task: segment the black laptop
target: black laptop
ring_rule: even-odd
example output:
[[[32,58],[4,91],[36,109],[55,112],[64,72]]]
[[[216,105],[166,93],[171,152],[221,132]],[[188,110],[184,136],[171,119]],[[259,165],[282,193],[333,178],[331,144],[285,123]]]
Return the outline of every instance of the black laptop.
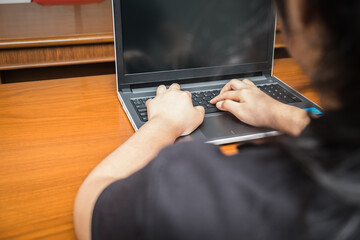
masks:
[[[192,92],[193,104],[204,106],[206,111],[204,122],[195,132],[184,138],[196,139],[217,144],[224,144],[261,138],[280,134],[272,129],[256,128],[243,123],[229,113],[220,111],[215,106],[210,104],[209,100],[218,95],[222,87],[233,78],[251,80],[262,90],[279,101],[310,111],[314,114],[322,114],[318,106],[272,75],[273,63],[276,18],[273,10],[272,1],[264,0],[113,0],[113,10],[118,98],[134,129],[137,130],[148,121],[145,103],[149,98],[153,98],[157,87],[162,84],[167,85],[174,83],[179,83],[182,89]]]

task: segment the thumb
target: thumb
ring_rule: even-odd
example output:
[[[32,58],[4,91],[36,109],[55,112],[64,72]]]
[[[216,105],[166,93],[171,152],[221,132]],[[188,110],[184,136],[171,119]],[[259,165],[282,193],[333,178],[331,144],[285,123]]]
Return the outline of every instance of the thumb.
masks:
[[[202,118],[203,118],[205,114],[205,110],[204,107],[200,106],[196,106],[195,108]]]
[[[198,125],[201,125],[204,120],[205,112],[205,111],[204,107],[200,106],[196,106],[195,108],[197,111],[199,116],[198,121],[199,119]]]
[[[230,100],[223,100],[225,101],[221,101],[216,104],[216,107],[221,110],[230,112],[231,113],[234,115],[236,115],[237,112],[240,107],[240,103]]]

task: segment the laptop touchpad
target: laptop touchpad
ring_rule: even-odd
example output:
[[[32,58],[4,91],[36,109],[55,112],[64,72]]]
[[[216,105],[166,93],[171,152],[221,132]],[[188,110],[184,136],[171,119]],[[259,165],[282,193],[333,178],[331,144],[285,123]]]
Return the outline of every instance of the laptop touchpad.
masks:
[[[230,113],[225,113],[220,115],[215,116],[211,116],[205,117],[203,124],[200,127],[200,129],[205,136],[205,137],[209,139],[218,138],[235,135],[246,135],[261,132],[260,129],[253,127],[243,123]]]

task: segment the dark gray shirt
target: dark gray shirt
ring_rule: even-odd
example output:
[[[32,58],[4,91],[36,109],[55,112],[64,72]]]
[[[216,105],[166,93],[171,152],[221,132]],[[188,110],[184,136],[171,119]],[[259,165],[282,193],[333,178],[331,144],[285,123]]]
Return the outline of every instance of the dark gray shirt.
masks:
[[[143,169],[129,177],[115,182],[105,189],[98,199],[94,209],[92,221],[92,239],[99,239],[272,239],[276,240],[283,239],[332,239],[337,229],[326,229],[325,221],[332,220],[318,217],[317,212],[329,210],[329,214],[337,211],[341,211],[343,204],[338,198],[321,187],[307,175],[303,169],[285,153],[283,149],[275,144],[258,146],[244,145],[236,156],[224,156],[215,145],[196,142],[189,142],[174,145],[166,148]],[[307,230],[315,228],[314,232]]]

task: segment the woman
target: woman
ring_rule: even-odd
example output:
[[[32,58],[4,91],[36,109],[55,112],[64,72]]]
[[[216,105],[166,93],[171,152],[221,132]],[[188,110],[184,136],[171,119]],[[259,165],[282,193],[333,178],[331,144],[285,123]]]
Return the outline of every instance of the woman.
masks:
[[[247,80],[242,81],[234,80],[228,83],[217,97],[211,101],[221,109],[232,113],[241,120],[249,124],[274,128],[288,134],[276,142],[254,147],[244,147],[236,156],[226,157],[215,146],[198,142],[178,144],[162,149],[173,143],[176,138],[190,133],[202,123],[205,111],[200,107],[192,107],[190,93],[180,91],[179,85],[172,85],[168,90],[164,85],[158,88],[156,98],[147,102],[149,121],[127,141],[96,167],[80,188],[75,205],[75,228],[79,239],[130,239],[134,238],[149,239],[334,239],[359,239],[360,233],[360,174],[360,111],[358,101],[360,84],[357,80],[357,71],[360,55],[359,43],[360,33],[360,1],[298,0],[289,1],[276,0],[289,50],[294,58],[310,78],[321,99],[325,112],[323,117],[316,119],[309,116],[302,110],[276,102],[263,93]]]

